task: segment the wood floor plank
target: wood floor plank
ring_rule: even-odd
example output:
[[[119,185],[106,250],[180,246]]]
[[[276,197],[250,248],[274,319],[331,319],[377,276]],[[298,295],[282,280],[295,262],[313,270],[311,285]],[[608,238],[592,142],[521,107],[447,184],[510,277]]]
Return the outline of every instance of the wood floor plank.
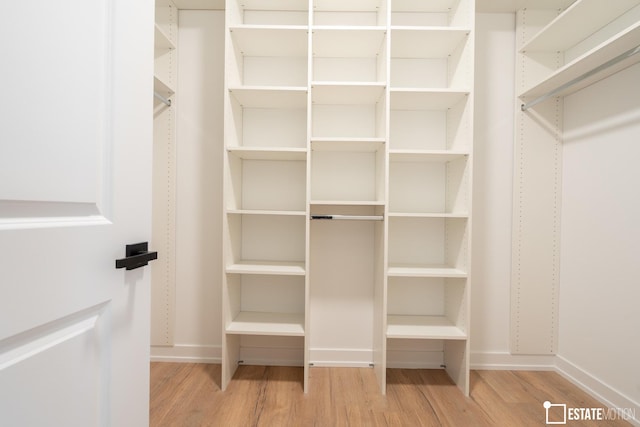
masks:
[[[304,395],[302,385],[303,369],[294,367],[240,366],[226,391],[222,392],[220,388],[221,365],[164,363],[155,361],[151,364],[150,405],[150,427],[194,427],[301,426],[326,427],[349,426],[383,427],[426,426],[544,426],[545,408],[541,405],[545,400],[574,407],[603,407],[600,403],[554,372],[500,371],[471,371],[471,396],[465,397],[443,370],[387,369],[387,396],[381,394],[372,368],[312,368],[310,372],[309,394]],[[582,427],[604,426],[613,427],[630,426],[626,422],[619,420],[610,422],[572,421],[571,426]]]

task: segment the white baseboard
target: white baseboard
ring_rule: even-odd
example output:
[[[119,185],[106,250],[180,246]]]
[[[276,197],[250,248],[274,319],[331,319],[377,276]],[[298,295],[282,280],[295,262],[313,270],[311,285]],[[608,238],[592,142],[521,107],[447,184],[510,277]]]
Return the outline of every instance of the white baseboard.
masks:
[[[151,346],[150,355],[151,362],[170,362],[193,363],[221,363],[221,346],[187,345],[177,345],[173,346]]]
[[[513,355],[507,352],[472,352],[470,364],[471,369],[482,370],[541,370],[550,371],[555,370],[555,355]]]
[[[635,402],[617,391],[607,384],[601,381],[582,369],[558,354],[556,357],[556,371],[570,382],[577,386],[609,408],[635,409],[635,418],[625,420],[637,426],[640,426],[640,403]]]

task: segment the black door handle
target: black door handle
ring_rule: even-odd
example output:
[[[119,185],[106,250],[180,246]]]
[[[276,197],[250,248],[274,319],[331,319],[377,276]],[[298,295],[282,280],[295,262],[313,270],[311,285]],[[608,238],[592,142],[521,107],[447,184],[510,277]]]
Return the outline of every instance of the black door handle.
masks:
[[[121,259],[116,259],[116,269],[125,268],[127,271],[148,265],[148,262],[158,258],[157,251],[149,252],[148,249],[148,241],[136,244],[126,245],[126,257]]]

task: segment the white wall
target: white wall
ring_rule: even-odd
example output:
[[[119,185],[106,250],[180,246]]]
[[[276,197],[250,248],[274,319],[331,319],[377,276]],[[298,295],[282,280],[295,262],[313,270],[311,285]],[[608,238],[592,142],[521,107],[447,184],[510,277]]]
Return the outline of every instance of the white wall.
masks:
[[[472,364],[478,363],[487,354],[504,354],[509,349],[509,298],[511,255],[511,230],[514,100],[515,14],[478,14],[476,18],[475,118],[474,153],[474,186],[472,267],[471,334]]]
[[[559,338],[558,367],[617,406],[627,407],[621,394],[640,407],[640,251],[640,166],[640,65],[636,65],[565,98],[564,113],[563,174]],[[611,393],[602,392],[603,387],[612,389]]]
[[[180,359],[204,361],[219,361],[221,340],[221,302],[222,252],[221,247],[222,201],[223,87],[224,11],[190,11],[184,10],[179,12],[178,56],[177,123],[177,193],[176,244],[176,309],[174,347],[152,347],[152,360],[173,360]]]

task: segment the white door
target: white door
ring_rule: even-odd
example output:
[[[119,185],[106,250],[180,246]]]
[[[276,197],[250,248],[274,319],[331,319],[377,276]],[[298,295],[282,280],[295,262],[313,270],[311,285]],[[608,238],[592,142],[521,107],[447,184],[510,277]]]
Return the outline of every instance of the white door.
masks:
[[[125,256],[125,244],[150,240],[153,42],[154,3],[150,0],[24,0],[3,2],[0,30],[0,188],[0,425],[21,427],[36,426],[143,426],[148,424],[149,333],[150,267],[127,271],[115,268],[115,260]]]

